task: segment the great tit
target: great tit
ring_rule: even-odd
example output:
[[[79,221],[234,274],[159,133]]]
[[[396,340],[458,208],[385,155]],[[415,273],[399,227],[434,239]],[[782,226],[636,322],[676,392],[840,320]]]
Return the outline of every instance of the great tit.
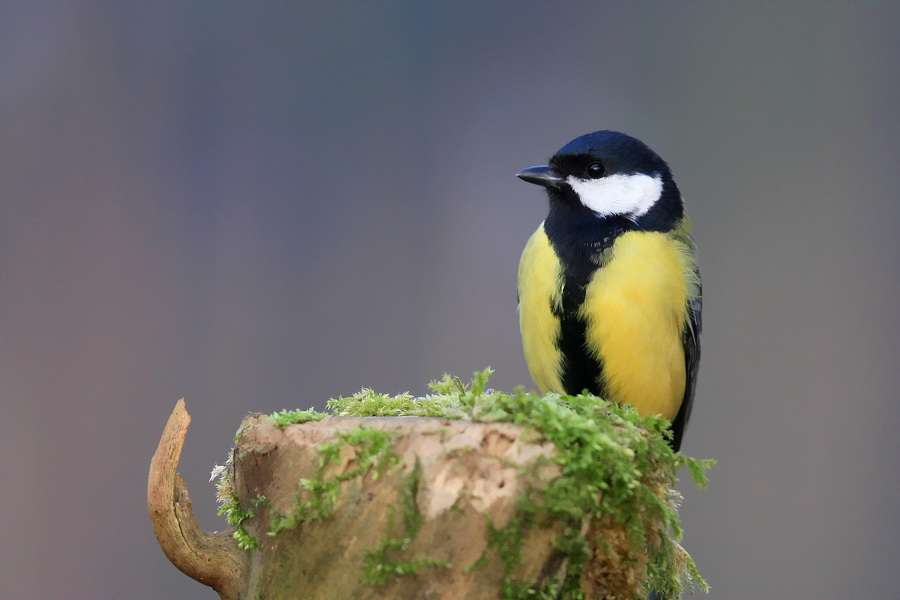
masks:
[[[551,157],[549,164],[525,169],[516,174],[522,180],[545,187],[549,197],[549,214],[527,243],[520,262],[518,274],[519,318],[525,357],[534,380],[542,392],[576,394],[586,391],[609,400],[634,405],[642,416],[660,415],[671,421],[671,446],[678,451],[691,410],[700,355],[701,287],[690,223],[678,188],[665,161],[641,141],[617,131],[600,131],[575,138]]]

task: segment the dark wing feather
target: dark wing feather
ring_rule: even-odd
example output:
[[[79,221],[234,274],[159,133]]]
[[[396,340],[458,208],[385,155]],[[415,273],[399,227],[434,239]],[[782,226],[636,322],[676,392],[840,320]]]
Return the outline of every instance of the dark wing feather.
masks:
[[[672,446],[676,452],[680,449],[683,436],[692,408],[700,356],[700,337],[702,321],[701,317],[702,309],[702,289],[698,283],[697,296],[688,300],[688,317],[682,335],[682,340],[684,351],[686,367],[686,382],[683,400],[678,413],[672,424],[672,431],[673,435]]]

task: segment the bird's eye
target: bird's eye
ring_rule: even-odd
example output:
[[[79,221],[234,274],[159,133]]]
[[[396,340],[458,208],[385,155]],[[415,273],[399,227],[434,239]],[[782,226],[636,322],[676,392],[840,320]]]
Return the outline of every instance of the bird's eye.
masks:
[[[605,169],[602,163],[598,162],[594,162],[589,164],[586,168],[585,172],[587,177],[592,179],[596,179],[602,177],[605,173]]]

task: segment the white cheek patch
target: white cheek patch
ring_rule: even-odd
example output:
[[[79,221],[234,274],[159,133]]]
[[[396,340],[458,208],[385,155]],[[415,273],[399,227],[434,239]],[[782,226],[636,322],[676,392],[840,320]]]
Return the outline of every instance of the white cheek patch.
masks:
[[[583,205],[602,217],[614,215],[623,215],[633,220],[647,213],[660,197],[663,185],[660,174],[652,177],[644,174],[616,174],[598,179],[582,179],[569,175],[566,181],[578,195]]]

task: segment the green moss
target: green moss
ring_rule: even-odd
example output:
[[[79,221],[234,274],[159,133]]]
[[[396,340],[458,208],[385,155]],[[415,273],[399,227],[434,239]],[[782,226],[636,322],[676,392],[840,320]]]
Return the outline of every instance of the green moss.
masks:
[[[391,559],[389,555],[392,551],[400,551],[406,548],[404,540],[391,538],[387,533],[377,547],[365,551],[363,569],[361,575],[361,581],[366,584],[376,586],[385,585],[395,578],[410,575],[414,575],[424,568],[452,568],[451,564],[445,561],[431,558],[423,558],[402,562]],[[387,519],[388,531],[392,526],[392,518]]]
[[[300,479],[299,484],[300,489],[296,495],[292,511],[286,515],[272,509],[269,536],[275,536],[284,530],[293,529],[303,523],[329,518],[334,514],[334,508],[339,498],[341,482],[364,475],[374,467],[372,477],[377,478],[384,469],[399,462],[392,450],[391,443],[397,432],[388,432],[361,426],[347,433],[337,433],[337,441],[323,444],[318,447],[320,457],[316,479]],[[344,473],[328,473],[328,467],[337,462],[340,455],[341,448],[348,445],[354,448],[357,466],[351,470]]]
[[[559,600],[563,594],[561,578],[556,576],[546,583],[539,586],[514,586],[503,596],[503,600]],[[568,600],[584,600],[583,594],[579,592],[565,596]]]
[[[384,585],[396,577],[416,574],[421,568],[452,568],[451,564],[445,561],[431,558],[422,558],[405,561],[400,561],[392,557],[395,553],[405,550],[416,536],[422,523],[422,518],[416,502],[416,496],[421,475],[421,467],[417,460],[414,468],[406,478],[402,491],[401,504],[404,530],[400,537],[392,537],[394,515],[392,509],[388,517],[384,536],[376,548],[365,550],[361,581],[370,585]]]
[[[210,481],[215,481],[217,490],[217,500],[220,505],[217,514],[225,516],[228,523],[236,528],[232,535],[240,548],[247,550],[258,548],[258,540],[244,528],[244,522],[256,516],[256,510],[252,508],[242,509],[234,488],[233,451],[229,455],[224,466],[215,466],[212,472]],[[255,506],[265,501],[265,497],[260,497],[250,502]]]
[[[406,416],[439,417],[458,419],[465,417],[464,413],[456,409],[442,397],[432,396],[417,399],[407,392],[394,396],[376,393],[365,387],[359,392],[349,397],[342,397],[329,400],[327,404],[328,409],[336,416]]]
[[[236,445],[240,440],[245,430],[252,426],[251,424],[247,423],[246,424],[242,424],[242,425],[236,433],[233,439],[233,441],[234,441]]]
[[[274,509],[270,510],[270,530],[266,533],[270,536],[275,536],[285,530],[293,529],[305,522],[310,522],[331,517],[334,512],[334,506],[338,498],[340,487],[339,481],[331,480],[327,481],[319,480],[301,479],[299,483],[301,491],[296,494],[294,506],[292,512],[286,515]]]
[[[334,476],[337,481],[345,481],[364,474],[374,466],[373,476],[376,480],[384,469],[397,463],[399,459],[392,450],[393,439],[398,436],[400,432],[386,431],[360,426],[350,432],[336,434],[338,439],[334,442],[322,444],[318,447],[320,454],[320,475],[327,466],[338,459],[341,448],[349,445],[355,449],[357,466],[346,473],[338,474]]]
[[[289,425],[305,423],[311,421],[318,421],[328,416],[326,413],[319,412],[311,408],[312,409],[301,410],[299,409],[290,411],[284,410],[272,414],[268,417],[272,423],[281,428]]]
[[[415,538],[420,528],[422,521],[422,516],[418,509],[416,498],[421,478],[422,468],[417,459],[414,467],[406,479],[402,491],[401,503],[404,523],[406,531],[406,540],[409,541]]]
[[[217,514],[226,516],[227,522],[235,528],[233,536],[237,543],[239,548],[247,550],[258,548],[258,540],[250,533],[245,528],[243,524],[247,520],[256,516],[256,512],[255,508],[242,509],[239,504],[236,496],[230,495],[221,505]],[[262,496],[255,499],[251,500],[251,504],[258,505],[267,501],[265,497]]]

